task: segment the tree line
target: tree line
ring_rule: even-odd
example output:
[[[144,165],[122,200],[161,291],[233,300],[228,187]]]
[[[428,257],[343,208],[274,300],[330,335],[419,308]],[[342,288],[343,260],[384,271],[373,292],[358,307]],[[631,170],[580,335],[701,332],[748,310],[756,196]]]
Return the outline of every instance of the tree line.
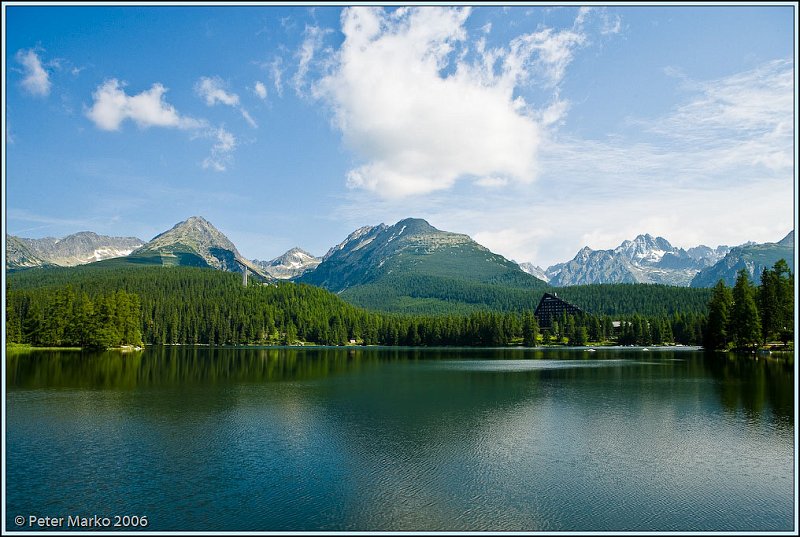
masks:
[[[138,295],[119,290],[91,297],[85,292],[78,292],[70,285],[58,288],[30,290],[23,293],[8,293],[6,315],[7,340],[16,343],[27,343],[39,346],[98,348],[114,347],[127,344],[142,345],[141,322],[141,310]]]
[[[17,273],[8,279],[7,300],[8,341],[38,345],[113,346],[123,344],[208,344],[212,345],[313,343],[325,345],[359,344],[397,346],[489,346],[555,344],[581,345],[608,342],[636,345],[677,344],[700,345],[706,316],[689,307],[689,311],[651,314],[561,316],[548,327],[540,328],[532,312],[538,300],[538,292],[530,308],[519,311],[478,311],[438,315],[376,312],[358,308],[322,288],[285,282],[272,285],[251,284],[245,288],[236,274],[190,267],[82,267]],[[658,286],[612,286],[612,293],[644,291],[644,296],[657,296],[664,291]]]
[[[781,259],[770,269],[763,269],[758,287],[752,283],[745,270],[739,270],[733,289],[729,288],[722,279],[714,287],[708,306],[708,317],[707,326],[704,336],[704,347],[711,350],[726,350],[732,348],[738,350],[754,349],[769,342],[780,341],[785,345],[794,338],[794,283],[793,276],[786,261]]]

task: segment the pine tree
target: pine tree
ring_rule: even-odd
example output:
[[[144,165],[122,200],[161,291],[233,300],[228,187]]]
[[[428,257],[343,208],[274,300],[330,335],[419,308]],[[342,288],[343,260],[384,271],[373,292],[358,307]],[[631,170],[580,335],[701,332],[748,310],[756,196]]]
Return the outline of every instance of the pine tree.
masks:
[[[721,278],[714,288],[712,296],[708,306],[708,318],[703,340],[704,347],[709,350],[718,350],[727,348],[730,341],[728,330],[733,302],[733,294]]]
[[[741,349],[756,347],[761,338],[761,328],[759,316],[754,296],[755,292],[746,271],[742,269],[738,273],[736,282],[733,291],[733,303],[729,325],[730,335],[736,348]]]
[[[522,327],[523,337],[523,345],[527,347],[533,347],[537,345],[537,343],[539,328],[536,317],[528,311],[523,314],[523,323]]]
[[[781,259],[770,269],[764,269],[761,275],[761,283],[758,293],[758,306],[762,331],[762,339],[764,343],[773,338],[790,339],[786,336],[793,325],[793,282],[792,275],[785,260]]]
[[[576,327],[573,332],[572,338],[570,340],[570,345],[577,346],[586,346],[588,339],[588,332],[585,326],[581,325]]]

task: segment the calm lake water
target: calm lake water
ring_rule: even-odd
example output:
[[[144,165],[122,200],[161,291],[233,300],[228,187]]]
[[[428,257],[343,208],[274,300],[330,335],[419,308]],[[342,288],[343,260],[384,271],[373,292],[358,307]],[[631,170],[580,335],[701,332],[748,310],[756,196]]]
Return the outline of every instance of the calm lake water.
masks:
[[[558,531],[792,531],[794,522],[794,367],[777,361],[710,357],[692,351],[572,350],[246,349],[150,348],[141,353],[40,352],[7,356],[7,530],[31,529],[14,525],[14,516],[147,516],[149,531],[426,531],[447,530]]]

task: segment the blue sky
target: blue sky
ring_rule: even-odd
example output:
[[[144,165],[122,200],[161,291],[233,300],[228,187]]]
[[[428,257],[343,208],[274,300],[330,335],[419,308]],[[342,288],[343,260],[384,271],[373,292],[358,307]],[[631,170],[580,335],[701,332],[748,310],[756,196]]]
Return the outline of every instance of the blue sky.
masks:
[[[148,239],[190,216],[202,215],[224,232],[247,258],[270,259],[297,245],[319,256],[356,228],[418,216],[443,230],[466,233],[499,254],[544,266],[572,258],[580,247],[611,248],[640,233],[660,235],[679,247],[777,241],[794,227],[794,13],[792,5],[748,6],[367,7],[361,6],[49,6],[4,4],[6,31],[5,81],[6,221],[8,233],[26,237],[61,236],[84,230]]]

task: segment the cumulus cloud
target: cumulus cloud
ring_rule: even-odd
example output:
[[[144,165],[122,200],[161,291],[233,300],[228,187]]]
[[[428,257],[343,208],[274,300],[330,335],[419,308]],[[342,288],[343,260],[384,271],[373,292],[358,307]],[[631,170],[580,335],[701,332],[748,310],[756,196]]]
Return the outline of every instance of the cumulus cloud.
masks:
[[[555,91],[577,47],[584,43],[586,37],[576,28],[559,31],[547,28],[516,37],[504,48],[487,48],[484,36],[472,44],[465,26],[471,8],[411,7],[388,12],[375,7],[352,7],[344,10],[340,19],[345,40],[336,54],[329,73],[313,86],[313,96],[327,101],[332,109],[335,126],[342,132],[345,142],[364,162],[347,173],[347,186],[367,190],[390,199],[448,189],[464,177],[484,186],[531,182],[537,176],[537,154],[543,135],[543,126],[557,122],[569,107],[567,101],[557,99],[545,112],[537,112],[514,91],[531,81]]]
[[[241,105],[239,96],[235,93],[227,92],[224,81],[218,77],[201,77],[195,85],[195,92],[205,101],[208,106],[214,106],[217,104],[223,104],[234,108],[238,110],[251,127],[256,128],[257,125],[255,121],[245,108]]]
[[[200,128],[203,124],[200,120],[180,115],[175,108],[164,100],[164,96],[168,89],[158,83],[153,84],[151,88],[135,95],[128,95],[123,88],[125,84],[115,79],[108,79],[93,92],[93,106],[86,111],[87,116],[99,129],[112,131],[117,130],[126,119],[130,119],[142,128],[159,127],[186,129]]]
[[[255,85],[253,90],[258,97],[264,101],[267,97],[267,90],[265,85],[260,81],[256,81]]]
[[[50,93],[52,84],[48,73],[43,66],[40,58],[36,52],[32,48],[27,50],[19,50],[16,54],[16,59],[23,67],[24,78],[21,82],[23,89],[31,95],[39,97],[47,97]]]
[[[125,84],[115,79],[110,79],[97,87],[93,94],[93,105],[84,112],[99,130],[117,131],[126,120],[131,120],[141,128],[159,127],[180,129],[190,131],[193,138],[210,138],[214,140],[210,154],[202,163],[203,168],[218,171],[225,171],[232,160],[232,153],[237,144],[235,137],[222,127],[211,127],[207,120],[194,118],[180,114],[175,107],[165,101],[164,96],[167,90],[163,85],[156,83],[149,89],[134,95],[128,95],[124,89]]]
[[[465,232],[495,252],[518,261],[529,261],[544,267],[571,259],[580,248],[587,245],[595,249],[611,248],[644,232],[665,237],[675,246],[687,248],[703,243],[710,246],[780,240],[794,225],[794,186],[793,61],[770,61],[752,69],[701,82],[682,77],[683,93],[679,102],[665,113],[631,121],[631,131],[593,140],[563,133],[544,138],[540,143],[538,180],[530,187],[512,182],[504,186],[477,181],[449,191],[435,192],[415,200],[415,211],[442,229]],[[376,199],[366,190],[352,191],[336,216],[344,220],[361,215],[353,224],[397,220],[408,215],[407,199]]]

